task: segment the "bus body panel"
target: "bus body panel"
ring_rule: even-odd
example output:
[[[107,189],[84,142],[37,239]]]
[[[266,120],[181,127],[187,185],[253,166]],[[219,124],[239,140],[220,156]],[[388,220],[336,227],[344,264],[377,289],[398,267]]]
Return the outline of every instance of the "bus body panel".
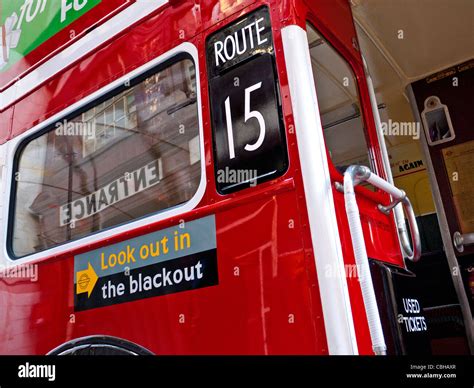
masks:
[[[302,229],[298,217],[298,209],[293,207],[295,200],[294,188],[282,186],[281,192],[216,212],[219,285],[74,313],[73,257],[46,260],[39,267],[37,282],[7,280],[0,283],[2,304],[10,307],[2,309],[0,321],[4,324],[1,333],[2,353],[17,354],[43,354],[74,338],[100,334],[126,339],[138,344],[157,354],[215,354],[224,353],[247,354],[323,354],[327,352],[321,311],[317,299],[315,277],[308,273],[308,260],[301,242]],[[295,219],[295,228],[288,229],[289,219]]]
[[[162,8],[136,25],[38,87],[16,103],[12,130],[5,129],[14,138],[116,79],[184,42],[191,42],[198,49],[204,138],[203,156],[206,167],[206,191],[198,206],[192,211],[154,223],[145,222],[141,226],[105,239],[100,237],[87,246],[79,243],[57,255],[43,258],[38,263],[38,281],[33,283],[0,278],[1,301],[0,316],[0,353],[43,354],[72,339],[97,334],[109,335],[129,340],[159,354],[324,354],[328,353],[314,258],[318,248],[312,246],[296,138],[288,129],[294,124],[280,29],[293,23],[305,27],[307,18],[311,18],[327,39],[347,57],[359,79],[364,79],[360,56],[353,46],[354,31],[349,6],[345,1],[330,2],[242,2],[221,10],[219,1],[206,1],[199,6],[189,1]],[[284,123],[287,131],[289,168],[282,177],[226,196],[218,195],[215,185],[206,65],[206,36],[262,5],[268,5],[271,15]],[[74,311],[74,256],[121,241],[206,216],[215,213],[217,242],[219,285],[79,312]],[[375,202],[389,203],[386,195],[358,190],[364,198],[359,201],[369,257],[403,266],[392,217],[383,216],[376,208]],[[370,339],[358,278],[348,278],[348,282],[359,350],[360,354],[372,354]],[[354,261],[342,194],[334,191],[339,226],[346,264],[354,266]],[[373,154],[379,155],[368,94],[361,80],[359,88]],[[2,125],[12,118],[13,109],[9,108],[2,114]],[[332,178],[340,181],[341,177],[330,163],[329,168]]]
[[[54,16],[53,23],[56,23],[57,32],[48,39],[29,52],[22,56],[18,62],[12,64],[5,70],[0,73],[0,92],[9,87],[17,77],[21,77],[35,69],[40,63],[44,63],[53,53],[58,52],[79,39],[90,30],[104,23],[116,14],[122,11],[137,1],[135,0],[108,0],[102,1],[68,25],[62,26],[60,19],[61,2],[56,2],[53,6],[58,13]],[[35,12],[37,4],[33,4],[28,7],[27,2],[22,3],[18,0],[16,7],[14,8],[17,15],[22,21],[21,29],[26,33],[30,32],[28,24],[37,22],[35,19],[41,17],[41,12]],[[67,7],[66,16],[68,17],[75,12],[72,6],[73,1],[64,1],[64,6]],[[26,17],[28,13],[34,16],[28,21]],[[79,4],[87,5],[85,1]],[[2,15],[6,17],[11,15]]]

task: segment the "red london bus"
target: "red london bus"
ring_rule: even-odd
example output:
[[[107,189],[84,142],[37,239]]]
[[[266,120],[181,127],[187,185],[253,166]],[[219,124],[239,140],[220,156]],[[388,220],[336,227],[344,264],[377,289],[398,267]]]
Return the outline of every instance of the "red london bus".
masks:
[[[406,268],[406,262],[420,257],[420,239],[410,202],[404,192],[393,185],[372,85],[359,51],[349,1],[156,0],[66,0],[61,2],[31,1],[1,2],[0,125],[1,206],[0,211],[0,354],[396,354],[421,353],[427,350],[427,326],[416,292],[417,277]]]

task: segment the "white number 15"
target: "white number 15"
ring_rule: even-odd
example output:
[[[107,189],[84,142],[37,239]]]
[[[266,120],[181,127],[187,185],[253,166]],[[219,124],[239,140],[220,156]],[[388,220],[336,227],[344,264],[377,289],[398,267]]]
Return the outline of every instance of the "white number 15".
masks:
[[[260,129],[259,135],[257,141],[253,144],[248,144],[243,148],[247,151],[254,151],[258,149],[262,144],[264,140],[265,136],[265,121],[262,115],[259,111],[250,111],[250,94],[254,91],[262,87],[262,81],[245,89],[244,111],[244,115],[245,122],[252,118],[257,119]],[[235,158],[235,153],[233,131],[231,111],[230,104],[230,97],[227,97],[225,101],[225,109],[227,128],[227,132],[229,149],[229,153],[230,159]]]

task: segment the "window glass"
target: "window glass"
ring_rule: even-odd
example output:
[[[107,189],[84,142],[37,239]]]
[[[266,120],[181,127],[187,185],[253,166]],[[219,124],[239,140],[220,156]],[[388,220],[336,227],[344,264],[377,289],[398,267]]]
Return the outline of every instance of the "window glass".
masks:
[[[16,171],[15,198],[11,232],[11,248],[15,256],[20,257],[46,249],[90,234],[129,221],[179,205],[189,200],[195,193],[201,180],[198,117],[194,63],[189,59],[181,59],[170,64],[154,74],[144,76],[100,102],[68,119],[61,120],[46,132],[32,140],[20,149]]]
[[[368,150],[362,118],[357,86],[355,77],[349,65],[336,51],[309,23],[307,27],[311,61],[325,141],[333,163],[339,172],[343,173],[347,167],[353,164],[358,164],[370,167]]]

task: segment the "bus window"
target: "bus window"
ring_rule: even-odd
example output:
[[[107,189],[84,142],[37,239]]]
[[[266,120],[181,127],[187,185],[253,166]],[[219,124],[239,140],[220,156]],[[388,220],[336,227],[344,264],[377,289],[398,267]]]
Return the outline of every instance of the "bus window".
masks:
[[[60,121],[39,136],[31,138],[20,147],[15,172],[13,213],[11,219],[9,247],[15,257],[20,257],[44,250],[81,237],[179,205],[190,200],[197,190],[201,177],[198,116],[194,64],[192,60],[181,56],[140,77],[75,114]]]
[[[312,67],[319,108],[326,145],[334,165],[341,175],[349,165],[358,164],[370,167],[369,160],[369,155],[361,112],[357,86],[355,77],[349,65],[335,50],[309,23],[307,29]]]

